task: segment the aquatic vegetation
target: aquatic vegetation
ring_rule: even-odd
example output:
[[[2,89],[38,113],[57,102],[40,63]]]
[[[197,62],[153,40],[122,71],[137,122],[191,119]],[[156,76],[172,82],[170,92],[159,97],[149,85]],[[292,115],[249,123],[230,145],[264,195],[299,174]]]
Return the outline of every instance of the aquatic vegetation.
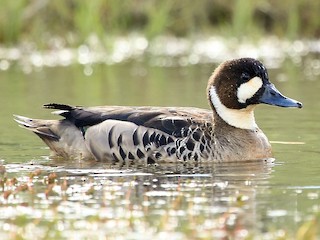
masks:
[[[238,37],[250,36],[255,37],[269,34],[292,39],[301,38],[315,38],[319,36],[319,24],[318,17],[319,1],[271,1],[233,0],[229,2],[218,0],[213,1],[207,0],[194,2],[190,0],[174,2],[169,0],[157,1],[152,0],[134,1],[101,0],[91,1],[79,1],[69,0],[45,1],[39,0],[33,1],[17,0],[15,1],[4,1],[0,10],[0,42],[9,45],[20,43],[24,40],[32,41],[41,48],[47,48],[52,46],[51,37],[62,37],[67,47],[78,46],[92,34],[97,35],[102,40],[111,36],[118,35],[134,31],[152,38],[160,35],[187,36],[202,33]]]

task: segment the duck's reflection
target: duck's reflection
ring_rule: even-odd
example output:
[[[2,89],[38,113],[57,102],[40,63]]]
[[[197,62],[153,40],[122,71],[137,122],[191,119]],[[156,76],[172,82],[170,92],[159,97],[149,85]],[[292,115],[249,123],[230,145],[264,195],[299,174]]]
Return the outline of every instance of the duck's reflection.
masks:
[[[101,191],[95,193],[95,199],[102,209],[107,206],[110,211],[116,216],[120,209],[131,216],[135,214],[139,216],[130,223],[135,230],[142,221],[145,227],[154,229],[154,231],[187,231],[197,236],[201,235],[217,239],[221,239],[233,237],[240,238],[246,238],[261,222],[256,211],[258,193],[268,188],[268,180],[272,171],[273,163],[264,161],[255,161],[254,162],[219,164],[165,164],[156,166],[134,165],[136,164],[121,165],[112,163],[82,162],[66,162],[65,171],[72,176],[90,177],[96,185],[101,186]]]
[[[257,198],[258,192],[263,190],[268,184],[268,179],[272,170],[273,163],[259,162],[249,162],[245,163],[237,163],[205,165],[200,164],[193,166],[162,166],[157,175],[157,189],[148,189],[149,193],[153,191],[168,191],[181,193],[182,199],[178,208],[174,203],[172,208],[183,209],[191,214],[191,218],[195,218],[196,228],[202,229],[214,238],[221,236],[221,238],[236,237],[248,237],[247,234],[253,230],[259,224],[259,218],[256,212]],[[198,220],[203,217],[203,222]]]

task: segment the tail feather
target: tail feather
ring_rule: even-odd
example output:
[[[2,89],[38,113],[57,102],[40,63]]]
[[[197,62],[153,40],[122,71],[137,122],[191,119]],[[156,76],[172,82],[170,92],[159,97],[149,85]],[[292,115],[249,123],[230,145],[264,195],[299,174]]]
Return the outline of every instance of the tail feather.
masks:
[[[82,133],[73,123],[67,120],[51,120],[33,119],[18,115],[14,115],[14,120],[18,123],[20,127],[24,128],[33,132],[37,135],[48,145],[51,150],[53,155],[62,157],[67,158],[81,158],[85,159],[89,158],[92,159],[93,157],[91,153],[86,146]]]
[[[44,104],[43,107],[49,109],[54,109],[59,110],[70,111],[74,109],[76,109],[72,106],[64,104],[50,103],[48,104]]]
[[[52,114],[57,115],[63,116],[64,117],[68,119],[71,119],[72,117],[72,111],[76,109],[76,107],[70,106],[70,105],[54,103],[50,103],[48,104],[44,104],[43,107],[47,109],[54,109],[58,111],[53,111]]]
[[[41,122],[40,120],[28,118],[23,116],[15,115],[14,114],[14,119],[19,125],[21,127],[31,131],[37,134],[39,137],[44,138],[49,138],[52,140],[57,141],[61,138],[60,137],[56,135],[48,128],[47,124]]]
[[[16,121],[19,125],[21,127],[29,128],[33,126],[32,123],[32,119],[22,116],[13,114],[15,115],[13,115],[14,117],[14,121]]]

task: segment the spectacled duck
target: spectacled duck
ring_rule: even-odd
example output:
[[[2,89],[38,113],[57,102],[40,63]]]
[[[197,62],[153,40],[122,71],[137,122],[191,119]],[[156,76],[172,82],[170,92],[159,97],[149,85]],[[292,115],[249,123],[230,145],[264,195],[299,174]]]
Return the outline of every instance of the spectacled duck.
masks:
[[[257,125],[254,116],[254,108],[261,103],[283,107],[292,107],[301,108],[302,104],[281,94],[269,80],[267,70],[260,61],[250,58],[242,58],[227,61],[218,66],[209,79],[207,87],[207,96],[211,110],[189,107],[139,107],[117,106],[79,107],[53,103],[44,105],[45,108],[54,109],[54,114],[62,115],[63,119],[57,120],[49,120],[33,119],[21,116],[15,115],[15,120],[23,127],[37,134],[49,147],[54,155],[67,158],[95,159],[99,161],[133,161],[140,160],[150,163],[184,161],[203,161],[226,162],[267,159],[272,157],[271,146],[267,138]]]

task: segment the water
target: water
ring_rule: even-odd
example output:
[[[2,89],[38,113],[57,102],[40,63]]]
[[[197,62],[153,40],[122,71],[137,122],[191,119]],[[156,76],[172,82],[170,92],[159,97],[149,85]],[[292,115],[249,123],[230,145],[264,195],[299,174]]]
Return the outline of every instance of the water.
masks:
[[[0,138],[1,181],[0,208],[0,239],[114,239],[245,239],[308,238],[305,232],[310,231],[311,236],[320,237],[311,230],[319,228],[320,168],[319,140],[320,118],[318,94],[320,89],[319,69],[317,56],[306,55],[299,60],[287,59],[275,68],[271,63],[269,73],[271,81],[286,95],[304,103],[304,109],[285,109],[260,105],[256,111],[256,121],[272,142],[275,163],[209,164],[168,164],[159,166],[129,165],[120,166],[109,163],[83,162],[49,158],[48,150],[36,136],[18,127],[12,119],[12,113],[41,118],[58,118],[40,107],[45,103],[55,102],[89,106],[94,105],[143,105],[208,107],[205,92],[207,80],[216,64],[206,63],[195,65],[162,67],[151,63],[155,61],[132,61],[111,65],[102,64],[80,65],[76,64],[65,67],[34,67],[28,72],[18,63],[11,65],[8,70],[0,72],[1,89]]]

